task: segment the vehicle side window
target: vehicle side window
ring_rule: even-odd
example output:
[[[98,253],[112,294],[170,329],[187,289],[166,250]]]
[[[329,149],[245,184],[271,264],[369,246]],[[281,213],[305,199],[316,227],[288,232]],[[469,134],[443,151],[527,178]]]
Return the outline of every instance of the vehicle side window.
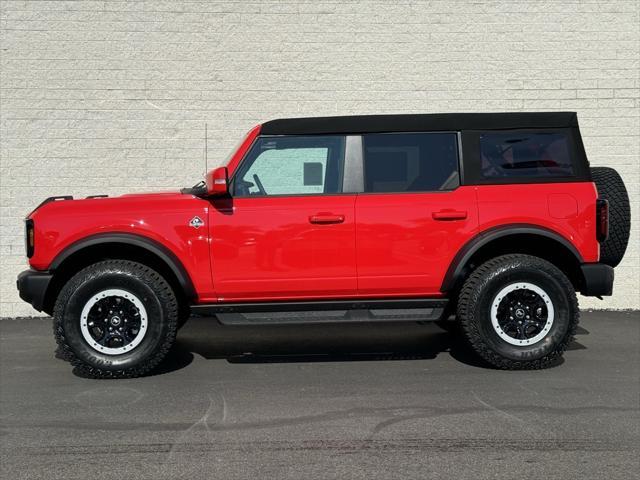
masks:
[[[480,134],[481,176],[485,178],[512,177],[568,177],[574,175],[569,140],[565,133],[555,133],[521,132],[486,133]]]
[[[234,178],[233,186],[234,196],[283,195],[338,193],[342,192],[342,179],[344,159],[345,141],[343,136],[284,136],[280,137],[262,137],[258,138],[247,155]]]
[[[387,134],[363,134],[365,192],[423,192],[455,189],[459,185],[457,137],[455,133],[391,133]]]

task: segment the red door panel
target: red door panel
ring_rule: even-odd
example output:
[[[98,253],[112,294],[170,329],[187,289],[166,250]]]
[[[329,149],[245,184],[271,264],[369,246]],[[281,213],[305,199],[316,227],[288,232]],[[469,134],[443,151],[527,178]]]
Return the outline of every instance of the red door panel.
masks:
[[[425,193],[385,194],[360,194],[356,200],[358,289],[359,295],[380,296],[439,295],[443,278],[455,254],[477,229],[478,221],[475,187],[460,187],[454,191]]]
[[[357,294],[354,209],[356,195],[328,195],[326,196],[270,197],[248,197],[213,201],[210,213],[212,272],[215,291],[220,301],[299,299],[350,296]]]

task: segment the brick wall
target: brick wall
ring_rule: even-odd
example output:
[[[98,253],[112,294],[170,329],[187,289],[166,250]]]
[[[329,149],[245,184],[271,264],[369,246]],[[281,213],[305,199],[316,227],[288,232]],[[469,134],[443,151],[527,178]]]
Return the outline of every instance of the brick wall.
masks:
[[[475,111],[577,110],[587,151],[593,165],[613,165],[624,177],[631,194],[635,219],[639,218],[640,105],[639,60],[639,9],[637,1],[433,1],[366,2],[298,1],[249,3],[241,1],[210,2],[6,1],[1,3],[1,130],[0,317],[35,313],[17,298],[14,276],[25,267],[22,217],[44,197],[55,194],[119,193],[190,185],[201,179],[204,123],[209,123],[209,165],[217,164],[252,124],[274,117],[363,113]],[[582,299],[583,307],[639,308],[639,230],[635,221],[630,251],[617,271],[616,295],[605,302]]]

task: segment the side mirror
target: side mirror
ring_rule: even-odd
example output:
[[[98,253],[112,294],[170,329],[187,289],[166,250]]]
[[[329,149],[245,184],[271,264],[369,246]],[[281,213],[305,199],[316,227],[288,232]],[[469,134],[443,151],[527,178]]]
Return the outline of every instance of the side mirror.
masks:
[[[207,193],[212,196],[221,196],[229,194],[228,175],[228,171],[226,167],[219,167],[207,173],[206,178]]]

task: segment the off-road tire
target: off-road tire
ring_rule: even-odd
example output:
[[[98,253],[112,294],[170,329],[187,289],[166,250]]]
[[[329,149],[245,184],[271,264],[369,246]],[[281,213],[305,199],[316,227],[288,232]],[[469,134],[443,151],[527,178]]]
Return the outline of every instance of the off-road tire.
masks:
[[[629,197],[622,178],[615,169],[607,167],[591,167],[592,179],[596,185],[599,198],[606,199],[609,204],[609,237],[600,244],[600,262],[615,267],[621,262],[627,247],[630,235],[631,217]]]
[[[163,359],[174,343],[177,331],[179,306],[174,292],[167,281],[154,270],[142,264],[125,260],[107,260],[86,267],[71,278],[62,289],[55,303],[53,328],[60,356],[72,364],[82,376],[94,378],[128,378],[142,376],[152,371]],[[106,355],[91,347],[81,333],[80,320],[82,310],[87,301],[100,290],[116,288],[128,291],[139,297],[148,314],[148,328],[139,345],[127,352],[117,355]]]
[[[473,351],[492,366],[501,369],[511,370],[547,368],[556,364],[572,340],[579,322],[579,311],[575,290],[566,275],[552,264],[540,258],[527,255],[514,254],[497,257],[486,262],[473,271],[464,283],[459,296],[457,309],[458,321],[465,340]],[[491,322],[491,307],[495,297],[501,289],[518,282],[528,282],[540,287],[548,294],[555,310],[555,315],[552,326],[543,338],[535,343],[525,346],[518,346],[508,343],[498,335]]]

